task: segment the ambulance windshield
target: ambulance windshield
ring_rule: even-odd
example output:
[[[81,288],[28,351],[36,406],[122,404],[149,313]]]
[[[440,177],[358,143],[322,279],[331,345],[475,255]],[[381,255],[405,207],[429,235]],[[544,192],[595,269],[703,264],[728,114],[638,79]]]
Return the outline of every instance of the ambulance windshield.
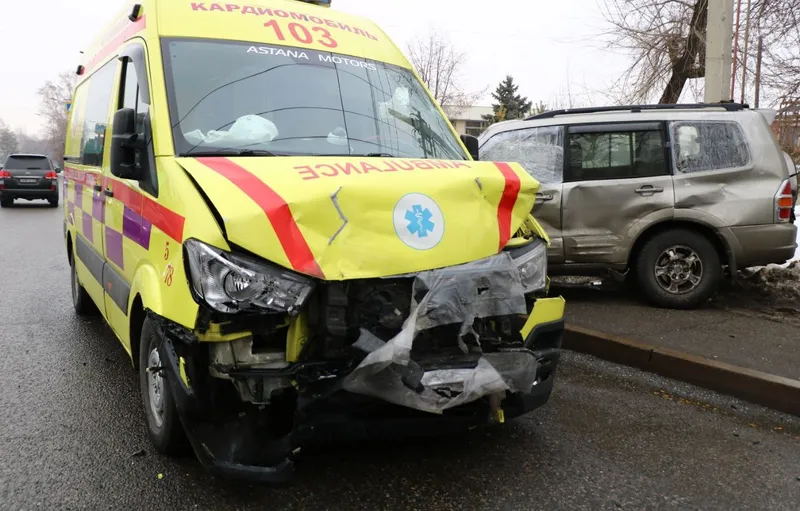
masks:
[[[287,155],[375,155],[411,158],[467,159],[457,138],[411,71],[397,66],[331,53],[298,48],[234,42],[188,39],[168,39],[163,42],[169,104],[177,155],[241,153]]]

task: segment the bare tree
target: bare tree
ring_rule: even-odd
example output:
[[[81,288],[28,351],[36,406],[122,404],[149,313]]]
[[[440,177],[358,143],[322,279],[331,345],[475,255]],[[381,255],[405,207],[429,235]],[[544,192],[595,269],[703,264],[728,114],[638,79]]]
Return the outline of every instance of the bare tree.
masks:
[[[51,156],[60,164],[63,160],[66,138],[68,115],[67,105],[71,101],[74,84],[74,74],[70,72],[61,72],[54,81],[49,80],[37,90],[40,100],[39,114],[43,119],[45,140],[47,140]]]
[[[611,27],[605,35],[610,48],[621,50],[631,56],[631,63],[617,83],[618,101],[632,103],[647,103],[658,97],[660,103],[677,103],[687,88],[695,84],[692,79],[705,77],[705,41],[708,10],[708,0],[601,0],[604,16]],[[741,30],[740,38],[747,32],[751,40],[760,37],[764,38],[761,88],[775,103],[779,97],[797,94],[800,87],[800,35],[798,23],[800,19],[800,3],[796,0],[752,0],[750,11],[753,28],[749,31]],[[756,44],[739,44],[740,51],[748,47],[748,59],[742,53],[737,54],[737,62],[747,62],[750,80],[754,79]]]
[[[47,154],[51,154],[50,142],[46,139],[41,137],[42,136],[31,135],[23,129],[18,129],[16,134],[19,144],[19,151],[24,153]]]
[[[19,151],[19,143],[15,133],[0,119],[0,166],[2,166],[7,156],[12,153]]]
[[[463,89],[461,71],[467,60],[466,53],[457,51],[450,42],[432,29],[427,36],[412,41],[407,48],[408,58],[440,105],[457,110],[473,105],[485,94],[488,88],[474,92],[467,92]]]

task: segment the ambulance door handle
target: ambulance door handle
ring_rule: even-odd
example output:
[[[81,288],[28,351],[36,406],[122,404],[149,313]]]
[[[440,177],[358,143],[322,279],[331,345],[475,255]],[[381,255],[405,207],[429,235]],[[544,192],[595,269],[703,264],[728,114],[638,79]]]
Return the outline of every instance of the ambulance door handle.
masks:
[[[112,190],[110,188],[106,188],[104,191],[104,192],[107,197],[112,197],[112,199],[114,195]]]
[[[93,187],[94,191],[99,192],[103,191],[102,190],[102,186],[98,184],[95,184]]]

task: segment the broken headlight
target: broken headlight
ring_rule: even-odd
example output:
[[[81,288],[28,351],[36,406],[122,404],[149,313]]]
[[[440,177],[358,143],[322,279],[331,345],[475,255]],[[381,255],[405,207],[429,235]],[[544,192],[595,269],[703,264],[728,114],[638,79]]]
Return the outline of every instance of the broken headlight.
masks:
[[[195,295],[213,309],[225,313],[234,313],[251,309],[256,309],[297,314],[314,288],[314,281],[304,276],[270,264],[222,250],[190,238],[184,242],[189,268],[189,278]]]
[[[547,245],[544,240],[537,238],[531,243],[514,251],[512,255],[515,264],[520,274],[521,280],[525,294],[543,291],[546,289],[547,266]]]

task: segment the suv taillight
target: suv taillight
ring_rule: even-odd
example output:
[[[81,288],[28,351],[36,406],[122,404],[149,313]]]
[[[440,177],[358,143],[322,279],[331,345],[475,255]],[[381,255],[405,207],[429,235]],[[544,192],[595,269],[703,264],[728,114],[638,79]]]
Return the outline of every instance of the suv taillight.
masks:
[[[44,175],[45,179],[57,179],[57,175],[55,171],[49,171]]]
[[[5,170],[0,170],[0,179],[5,178],[11,178],[11,175],[9,171]]]
[[[787,179],[781,183],[781,185],[775,196],[775,223],[784,223],[792,221],[792,211],[794,207],[794,199],[791,186],[791,182]]]

